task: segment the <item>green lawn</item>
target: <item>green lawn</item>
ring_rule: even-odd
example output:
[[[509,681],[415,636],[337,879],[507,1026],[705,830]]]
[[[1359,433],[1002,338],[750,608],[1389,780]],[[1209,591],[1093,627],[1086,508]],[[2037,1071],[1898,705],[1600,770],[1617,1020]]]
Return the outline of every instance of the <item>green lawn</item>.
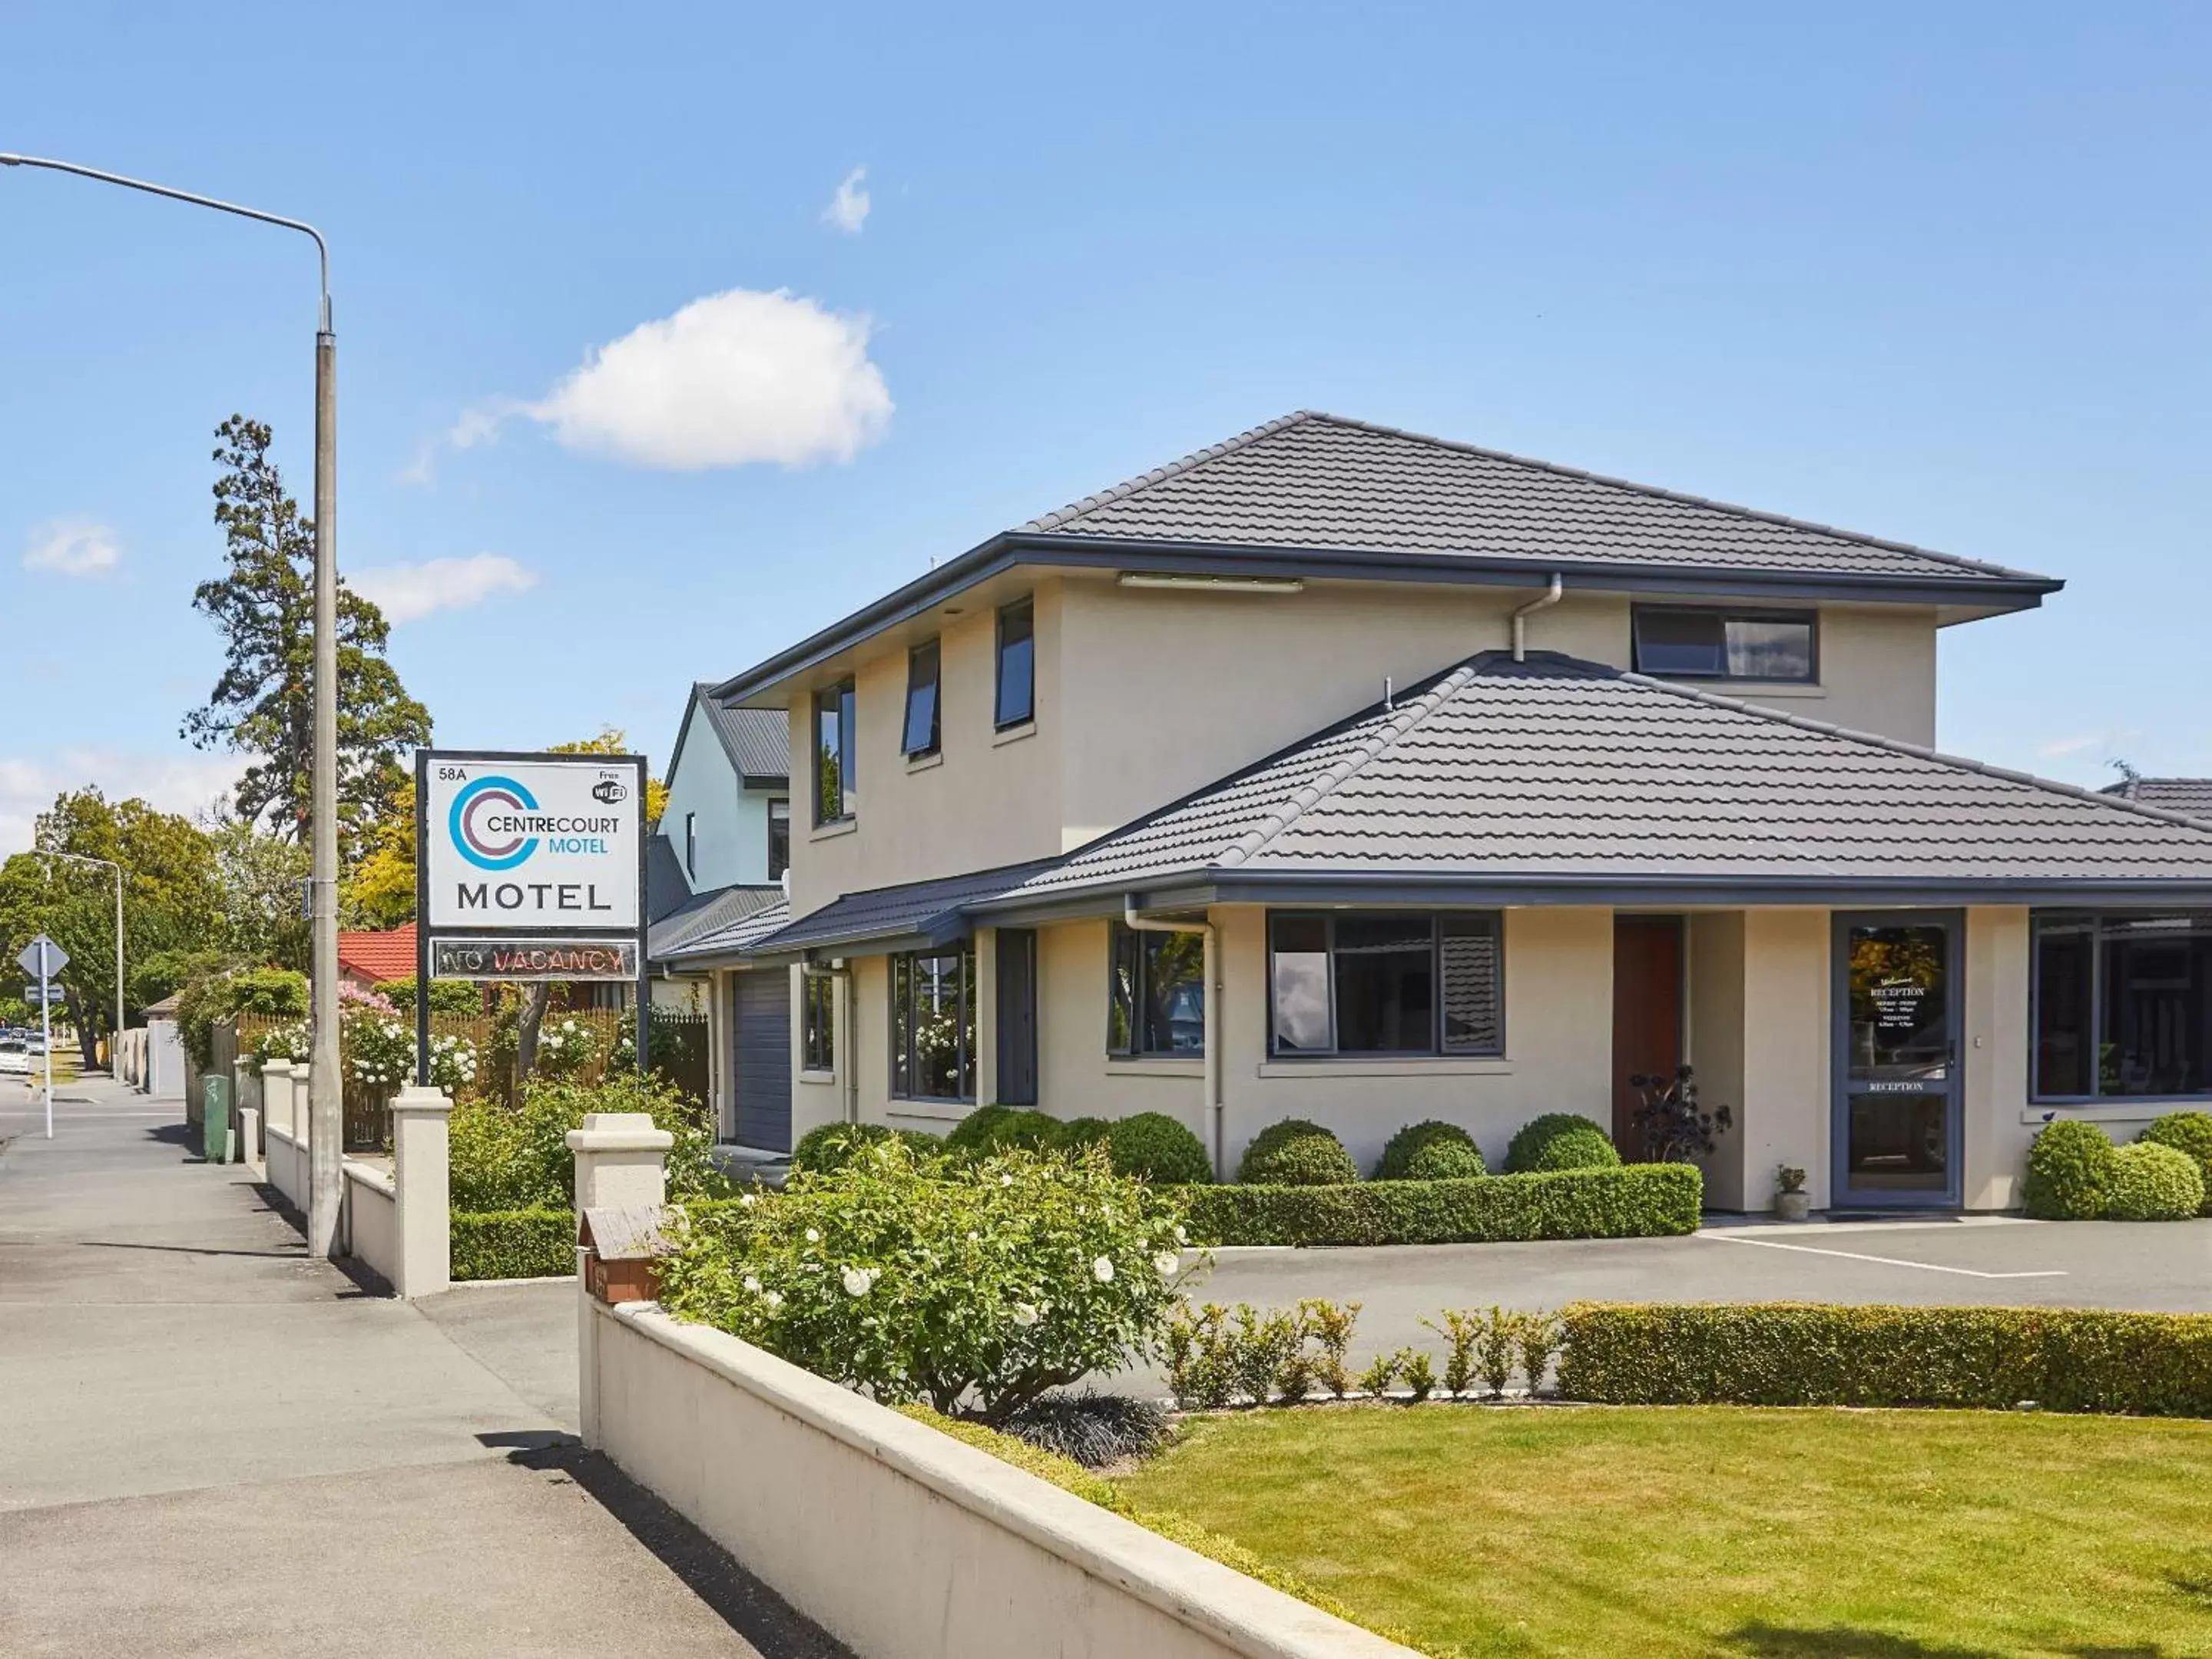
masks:
[[[1141,1509],[1174,1510],[1226,1535],[1373,1619],[1413,1631],[1425,1646],[1472,1655],[1745,1655],[1776,1659],[1984,1659],[1984,1656],[2065,1655],[2084,1659],[2166,1659],[2212,1654],[2212,1423],[2034,1414],[1709,1407],[1504,1410],[1433,1407],[1279,1410],[1197,1420],[1179,1445],[1118,1482]]]

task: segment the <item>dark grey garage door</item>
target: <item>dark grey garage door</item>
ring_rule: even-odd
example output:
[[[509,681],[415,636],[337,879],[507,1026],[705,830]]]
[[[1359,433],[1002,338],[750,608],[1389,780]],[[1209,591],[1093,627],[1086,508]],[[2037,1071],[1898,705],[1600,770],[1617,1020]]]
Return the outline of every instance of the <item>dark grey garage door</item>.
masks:
[[[736,1138],[740,1144],[767,1150],[788,1151],[791,1146],[791,1057],[788,973],[779,969],[735,974],[735,1050]]]

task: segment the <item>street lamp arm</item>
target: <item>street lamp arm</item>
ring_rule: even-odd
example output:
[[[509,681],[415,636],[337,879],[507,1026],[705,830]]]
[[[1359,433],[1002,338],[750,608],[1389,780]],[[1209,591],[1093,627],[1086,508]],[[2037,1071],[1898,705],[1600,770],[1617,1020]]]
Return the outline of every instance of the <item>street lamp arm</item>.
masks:
[[[331,332],[328,250],[322,234],[310,224],[258,210],[65,161],[0,152],[0,166],[38,167],[67,173],[225,212],[303,233],[313,240],[319,252],[321,296],[320,331]]]

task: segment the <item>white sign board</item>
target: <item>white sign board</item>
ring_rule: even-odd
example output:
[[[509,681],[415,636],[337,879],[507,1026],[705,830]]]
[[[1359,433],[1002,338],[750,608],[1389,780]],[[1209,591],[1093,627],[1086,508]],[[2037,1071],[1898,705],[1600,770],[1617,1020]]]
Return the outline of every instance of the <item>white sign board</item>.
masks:
[[[428,927],[475,933],[519,933],[548,935],[607,930],[636,931],[641,927],[644,769],[641,760],[600,756],[484,757],[433,754],[426,759],[421,854]]]

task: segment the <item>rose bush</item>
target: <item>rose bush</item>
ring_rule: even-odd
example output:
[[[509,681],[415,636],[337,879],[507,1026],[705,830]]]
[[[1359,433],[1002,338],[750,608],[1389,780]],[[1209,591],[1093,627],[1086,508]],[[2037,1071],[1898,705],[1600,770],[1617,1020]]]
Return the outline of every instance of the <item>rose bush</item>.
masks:
[[[675,1139],[666,1160],[668,1193],[676,1199],[715,1195],[729,1187],[712,1162],[713,1124],[706,1111],[664,1080],[629,1073],[612,1074],[595,1084],[533,1076],[525,1085],[520,1103],[513,1107],[479,1097],[465,1097],[456,1103],[448,1122],[452,1206],[456,1212],[487,1212],[568,1206],[573,1203],[574,1160],[565,1137],[590,1112],[645,1112]]]
[[[894,1404],[924,1400],[943,1413],[966,1411],[995,1424],[1054,1389],[1156,1355],[1186,1275],[1178,1217],[1139,1182],[1115,1175],[1099,1151],[1071,1158],[1015,1149],[969,1162],[887,1140],[866,1146],[830,1173],[794,1170],[785,1193],[720,1204],[678,1222],[679,1248],[662,1266],[662,1303],[679,1316],[714,1325],[809,1370]]]
[[[597,1034],[590,1025],[567,1017],[557,1021],[548,1019],[539,1031],[532,1075],[557,1079],[574,1077],[588,1065],[597,1048]]]
[[[395,1091],[413,1078],[415,1049],[413,1026],[396,1015],[364,1006],[346,1010],[341,1027],[343,1063],[346,1074],[363,1084],[384,1091]]]

